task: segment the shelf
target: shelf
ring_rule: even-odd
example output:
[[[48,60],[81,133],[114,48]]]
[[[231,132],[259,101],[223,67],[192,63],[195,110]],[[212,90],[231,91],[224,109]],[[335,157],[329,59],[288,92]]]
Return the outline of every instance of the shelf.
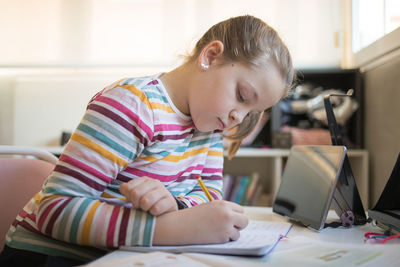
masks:
[[[235,157],[288,157],[291,150],[287,149],[280,149],[258,148],[251,148],[243,147],[245,148],[240,148],[236,154]],[[360,157],[364,156],[369,153],[365,150],[359,149],[348,149],[347,153],[349,157]],[[224,150],[224,154],[225,158],[227,156],[227,152],[225,151]]]
[[[288,149],[279,149],[259,148],[240,148],[236,154],[235,157],[274,157],[286,157],[290,154]],[[224,152],[224,156],[227,156],[227,152],[225,150]]]

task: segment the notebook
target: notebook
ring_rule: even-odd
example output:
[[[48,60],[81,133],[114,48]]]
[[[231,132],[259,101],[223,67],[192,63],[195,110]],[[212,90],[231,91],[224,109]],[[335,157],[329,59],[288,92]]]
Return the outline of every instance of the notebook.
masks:
[[[149,247],[131,246],[121,246],[120,249],[123,250],[139,252],[149,252],[156,251],[178,253],[188,252],[216,254],[233,255],[260,256],[266,255],[273,250],[273,249],[282,237],[287,235],[291,227],[291,224],[286,222],[262,221],[250,220],[248,226],[240,232],[240,237],[238,240],[220,244],[195,245],[183,246],[153,246]]]
[[[399,198],[400,190],[400,152],[394,166],[390,177],[377,203],[373,209],[369,209],[368,212],[369,217],[376,220],[378,226],[386,230],[389,230],[397,234],[400,234],[400,196]]]
[[[273,212],[286,216],[301,223],[306,226],[315,230],[319,230],[324,227],[327,214],[332,201],[333,194],[336,188],[337,182],[341,172],[343,163],[346,153],[346,148],[343,146],[310,146],[302,145],[300,146],[292,146],[283,174],[280,185],[273,206]]]

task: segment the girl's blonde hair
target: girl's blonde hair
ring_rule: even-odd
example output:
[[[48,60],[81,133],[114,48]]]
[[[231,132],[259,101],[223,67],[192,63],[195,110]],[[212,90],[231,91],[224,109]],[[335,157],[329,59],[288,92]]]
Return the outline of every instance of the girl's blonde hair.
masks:
[[[231,18],[216,24],[209,29],[200,39],[196,44],[191,55],[188,56],[186,62],[191,62],[196,60],[205,46],[211,42],[217,40],[221,41],[224,46],[223,55],[223,60],[227,62],[239,62],[258,67],[268,64],[274,64],[277,68],[285,81],[285,85],[286,89],[282,96],[286,95],[287,91],[293,86],[295,74],[290,54],[286,46],[280,38],[275,30],[268,25],[263,21],[255,17],[248,15]],[[226,136],[230,141],[228,149],[228,157],[232,158],[240,147],[241,142],[255,127],[261,117],[262,113],[258,114],[250,114],[238,125],[231,129],[230,134]]]

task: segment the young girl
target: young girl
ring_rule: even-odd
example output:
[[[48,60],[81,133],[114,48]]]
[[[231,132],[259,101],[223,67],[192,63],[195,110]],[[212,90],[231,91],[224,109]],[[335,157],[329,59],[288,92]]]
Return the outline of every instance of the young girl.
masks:
[[[292,85],[294,72],[288,50],[274,30],[262,21],[252,16],[239,16],[219,23],[210,28],[197,43],[192,53],[181,66],[169,72],[147,77],[123,79],[104,89],[91,99],[83,118],[64,150],[55,169],[46,181],[42,189],[21,211],[7,234],[7,245],[1,258],[16,259],[20,255],[33,255],[43,261],[64,258],[87,261],[104,254],[105,248],[116,248],[122,245],[136,246],[220,243],[238,239],[241,230],[247,226],[248,221],[241,206],[222,200],[223,131],[231,129],[229,155],[233,157],[242,140],[254,128],[262,112],[277,103]],[[196,175],[200,175],[215,201],[209,202],[197,182]]]

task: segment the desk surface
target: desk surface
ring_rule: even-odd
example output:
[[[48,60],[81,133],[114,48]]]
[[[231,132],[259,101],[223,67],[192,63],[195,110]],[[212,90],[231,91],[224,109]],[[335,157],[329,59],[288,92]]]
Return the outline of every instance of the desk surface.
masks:
[[[288,235],[288,239],[280,241],[276,248],[269,254],[263,257],[251,257],[229,256],[191,253],[186,255],[212,266],[342,266],[377,266],[376,264],[387,266],[400,266],[400,262],[397,255],[400,250],[400,244],[392,245],[368,245],[364,244],[364,233],[369,232],[382,232],[378,227],[368,224],[361,226],[354,226],[351,228],[325,228],[318,232],[307,228],[299,224],[294,223]],[[272,208],[254,207],[245,207],[245,212],[251,220],[288,221],[283,217],[277,215],[272,212]],[[107,261],[129,257],[138,253],[117,250],[96,261],[104,263]],[[328,215],[328,221],[338,219],[334,211],[330,211]],[[344,254],[328,260],[322,257],[332,256],[332,252]],[[350,264],[350,260],[355,261]]]
[[[316,241],[329,242],[333,242],[357,244],[364,244],[364,234],[367,232],[382,232],[381,229],[370,224],[363,225],[350,228],[327,228],[323,229],[318,232],[314,230],[308,228],[294,222],[290,222],[294,224],[288,234],[289,237],[301,236],[305,237],[310,238]],[[249,218],[255,220],[280,221],[287,221],[287,219],[283,217],[272,212],[272,208],[256,207],[246,207],[245,211]],[[329,222],[335,220],[339,221],[339,218],[333,210],[329,210],[327,221]]]

